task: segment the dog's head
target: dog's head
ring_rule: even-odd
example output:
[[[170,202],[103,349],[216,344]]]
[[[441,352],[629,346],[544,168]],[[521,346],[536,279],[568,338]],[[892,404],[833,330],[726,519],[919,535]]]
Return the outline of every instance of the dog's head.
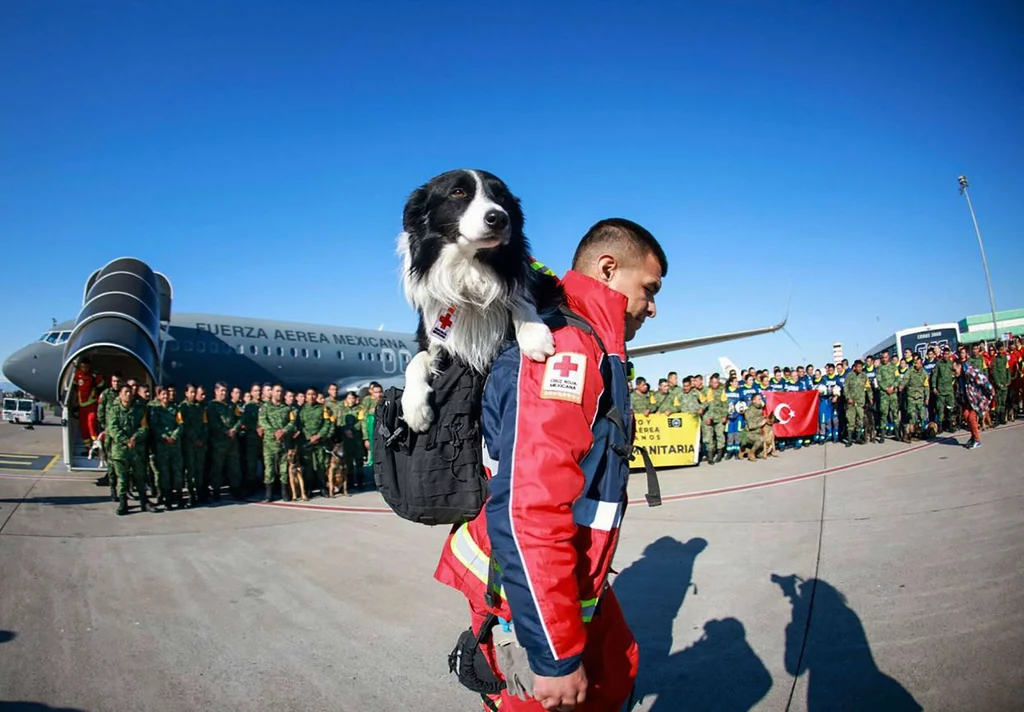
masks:
[[[420,301],[415,294],[415,287],[427,277],[434,266],[439,263],[447,274],[490,268],[498,280],[488,280],[467,274],[432,286],[431,293],[442,301],[457,303],[466,300],[481,305],[503,297],[524,280],[524,265],[528,261],[529,245],[523,232],[524,219],[519,200],[498,177],[485,171],[461,169],[439,174],[414,191],[406,202],[403,215],[403,231],[399,239],[399,253],[403,258],[407,294],[414,305]],[[484,294],[451,294],[467,288]]]

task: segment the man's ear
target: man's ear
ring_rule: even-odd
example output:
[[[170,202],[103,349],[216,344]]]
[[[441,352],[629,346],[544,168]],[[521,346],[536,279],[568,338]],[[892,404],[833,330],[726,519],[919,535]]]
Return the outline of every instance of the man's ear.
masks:
[[[617,262],[614,256],[605,254],[598,259],[598,275],[600,280],[606,284],[610,282],[614,276],[618,266]]]

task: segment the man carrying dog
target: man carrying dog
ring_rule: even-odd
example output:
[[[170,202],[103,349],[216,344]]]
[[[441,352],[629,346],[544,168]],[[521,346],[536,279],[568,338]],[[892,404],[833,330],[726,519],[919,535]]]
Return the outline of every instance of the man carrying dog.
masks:
[[[567,306],[592,326],[593,334],[574,324],[554,328],[555,354],[542,363],[524,358],[515,342],[506,345],[494,363],[483,394],[482,424],[486,460],[491,462],[490,498],[479,516],[454,531],[444,549],[434,577],[466,595],[472,615],[472,630],[478,633],[489,610],[504,620],[479,646],[489,666],[514,689],[486,697],[489,708],[509,712],[551,710],[619,711],[631,696],[638,663],[638,649],[607,578],[618,540],[633,433],[630,421],[625,346],[647,319],[656,316],[655,298],[668,267],[663,250],[648,230],[626,219],[601,220],[588,231],[577,248],[572,268],[562,280]],[[608,380],[611,406],[627,419],[616,426],[610,411],[600,408]],[[497,651],[494,637],[506,630],[503,643]]]

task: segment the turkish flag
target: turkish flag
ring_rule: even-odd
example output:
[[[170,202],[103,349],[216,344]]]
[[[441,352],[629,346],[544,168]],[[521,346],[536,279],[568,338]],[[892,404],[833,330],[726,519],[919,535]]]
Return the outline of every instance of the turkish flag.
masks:
[[[817,433],[818,429],[819,399],[820,395],[817,390],[797,392],[769,392],[765,394],[767,411],[774,414],[776,421],[773,427],[773,431],[776,437],[785,438],[808,436]]]

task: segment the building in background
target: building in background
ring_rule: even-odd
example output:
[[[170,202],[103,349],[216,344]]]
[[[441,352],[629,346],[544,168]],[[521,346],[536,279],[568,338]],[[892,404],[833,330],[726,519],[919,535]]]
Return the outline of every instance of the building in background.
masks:
[[[995,338],[1004,339],[1009,334],[1017,335],[1024,334],[1024,309],[996,311],[996,319],[1000,332],[996,338],[993,333],[992,314],[988,313],[966,317],[958,322],[959,336],[961,343],[969,344],[981,341],[991,341]]]

